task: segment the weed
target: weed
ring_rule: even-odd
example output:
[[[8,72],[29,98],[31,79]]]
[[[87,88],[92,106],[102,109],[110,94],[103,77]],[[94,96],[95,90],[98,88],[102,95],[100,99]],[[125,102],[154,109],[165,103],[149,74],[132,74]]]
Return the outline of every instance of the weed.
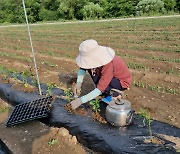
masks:
[[[147,123],[148,126],[150,139],[152,140],[152,133],[151,124],[152,120],[151,119],[150,112],[145,109],[142,109],[141,107],[140,111],[139,116],[144,118],[143,121],[144,127]]]
[[[95,99],[91,101],[90,100],[90,104],[92,107],[93,111],[98,112],[100,112],[100,105],[99,101],[100,103],[99,99]]]

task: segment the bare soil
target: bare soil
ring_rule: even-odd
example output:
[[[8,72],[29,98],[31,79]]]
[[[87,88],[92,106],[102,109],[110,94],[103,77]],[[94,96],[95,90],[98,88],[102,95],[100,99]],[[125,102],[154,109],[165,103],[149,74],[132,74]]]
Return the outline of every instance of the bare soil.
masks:
[[[105,118],[103,118],[102,114],[101,116],[99,112],[93,112],[92,114],[92,118],[95,120],[99,121],[101,123],[106,124],[107,122]]]
[[[149,110],[151,114],[152,119],[161,121],[175,126],[180,128],[180,118],[178,118],[180,115],[180,106],[179,95],[175,95],[166,93],[160,93],[144,88],[137,87],[132,85],[130,90],[124,92],[124,99],[129,100],[132,104],[133,109],[138,113],[142,107]],[[41,82],[46,82],[44,83],[52,82],[58,84],[62,89],[71,88],[76,81],[77,74],[73,71],[78,69],[78,68],[74,60],[64,59],[55,58],[54,60],[60,68],[48,68],[41,65],[39,67],[39,74]],[[175,88],[179,87],[180,82],[178,77],[174,76],[167,76],[166,74],[162,74],[157,72],[149,72],[145,73],[142,71],[131,70],[133,76],[135,76],[137,81],[141,80],[146,83],[149,83],[155,85],[171,85],[171,88],[175,87]],[[6,67],[10,68],[14,68],[20,72],[23,70],[31,70],[32,74],[35,74],[33,70],[32,71],[33,66],[26,62],[22,62],[18,61],[18,62],[8,58],[0,57],[0,64],[6,63]],[[82,95],[86,94],[94,89],[94,85],[89,75],[87,74],[84,80],[82,87]],[[155,67],[161,67],[160,66]]]
[[[160,144],[164,144],[164,141],[158,138],[159,137],[152,136],[152,138],[146,139],[143,141],[148,144],[149,143]]]
[[[104,119],[105,114],[102,115],[98,112],[92,112],[92,108],[91,107],[86,110],[83,108],[79,107],[74,110],[72,108],[70,103],[69,103],[64,106],[67,111],[74,114],[78,115],[85,116],[89,115],[90,112],[90,115],[92,118],[93,119],[96,121],[100,122],[98,123],[106,124],[107,122],[105,118]],[[88,111],[91,110],[91,112]]]
[[[134,81],[146,83],[148,85],[163,87],[170,91],[176,90],[176,94],[164,92],[160,92],[137,86],[133,84],[128,91],[125,92],[123,98],[130,101],[135,112],[138,114],[141,108],[147,109],[151,115],[151,119],[161,121],[180,128],[180,77],[179,79],[180,66],[179,62],[171,61],[179,58],[179,20],[169,18],[165,20],[145,20],[141,23],[138,21],[131,25],[126,22],[115,22],[103,23],[95,26],[91,24],[87,25],[82,24],[72,25],[61,25],[61,29],[58,24],[51,27],[46,26],[36,27],[33,28],[33,41],[39,73],[40,81],[44,83],[48,83],[52,82],[59,85],[61,89],[71,88],[76,79],[78,66],[76,65],[75,58],[78,53],[78,47],[81,42],[86,39],[92,38],[97,40],[99,44],[113,48],[122,58],[127,63],[132,62],[141,66],[146,66],[148,69],[130,69]],[[31,59],[32,61],[32,56],[30,50],[28,38],[24,29],[19,27],[17,28],[9,28],[1,29],[0,52],[10,54],[15,53],[19,56]],[[11,56],[0,56],[0,64],[8,68],[15,69],[19,72],[26,70],[30,71],[33,77],[35,77],[35,72],[33,63],[23,59]],[[95,88],[89,75],[87,73],[82,86],[82,95],[86,94]],[[157,60],[150,57],[158,58],[159,57],[165,58],[165,60]],[[51,63],[48,66],[47,61]]]
[[[87,153],[87,147],[85,151],[85,148],[80,144],[79,144],[75,136],[70,135],[68,130],[64,128],[51,128],[38,121],[32,121],[21,124],[11,127],[7,127],[5,126],[9,116],[13,107],[10,106],[5,102],[0,99],[0,110],[1,108],[0,117],[0,138],[14,154],[56,154],[54,153],[61,154],[72,153],[79,154],[83,154]],[[1,110],[4,109],[3,111]]]
[[[74,110],[72,108],[70,103],[69,103],[64,106],[67,111],[74,114],[84,116],[86,116],[88,113],[86,110],[80,107]]]

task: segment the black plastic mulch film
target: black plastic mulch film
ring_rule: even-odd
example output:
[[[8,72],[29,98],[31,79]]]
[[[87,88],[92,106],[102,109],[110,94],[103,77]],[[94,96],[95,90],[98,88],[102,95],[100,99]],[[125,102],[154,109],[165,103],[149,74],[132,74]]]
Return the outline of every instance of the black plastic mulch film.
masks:
[[[48,96],[50,97],[47,97],[39,99],[25,103],[17,105],[15,107],[6,125],[7,127],[11,126],[28,121],[37,119],[41,118],[46,117],[49,115],[50,111],[51,103],[53,99],[52,96]]]
[[[3,141],[0,139],[0,154],[13,154]]]
[[[89,148],[93,150],[104,154],[108,153],[119,154],[147,154],[151,153],[152,154],[156,153],[161,154],[172,154],[177,153],[173,147],[174,143],[163,139],[164,143],[163,145],[155,144],[148,144],[144,143],[144,138],[149,137],[149,132],[147,127],[142,127],[142,119],[134,117],[134,124],[130,126],[125,129],[121,129],[117,127],[114,127],[108,124],[101,124],[95,121],[89,116],[82,116],[73,114],[68,112],[64,107],[68,102],[62,99],[57,98],[53,100],[50,113],[48,117],[46,117],[44,122],[50,126],[61,127],[66,127],[72,135],[76,135],[78,141]],[[24,102],[30,102],[28,101],[36,100],[42,97],[37,92],[29,93],[21,91],[17,91],[12,88],[11,84],[4,84],[0,83],[0,97],[9,103],[13,105],[24,104]],[[153,135],[159,134],[163,134],[176,137],[180,137],[180,129],[171,125],[154,120],[151,125],[153,131]],[[60,96],[64,94],[63,90],[56,88],[52,89],[52,94]],[[44,93],[47,89],[47,86],[43,83],[41,86]]]

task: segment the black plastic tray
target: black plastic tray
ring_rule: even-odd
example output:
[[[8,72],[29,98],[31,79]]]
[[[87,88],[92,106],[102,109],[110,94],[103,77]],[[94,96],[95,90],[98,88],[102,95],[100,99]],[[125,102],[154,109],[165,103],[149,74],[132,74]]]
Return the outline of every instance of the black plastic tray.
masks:
[[[51,103],[53,99],[52,96],[48,96],[48,97],[43,98],[32,101],[25,103],[17,105],[15,107],[6,125],[7,127],[15,125],[21,123],[41,118],[46,117],[49,115],[51,106]]]

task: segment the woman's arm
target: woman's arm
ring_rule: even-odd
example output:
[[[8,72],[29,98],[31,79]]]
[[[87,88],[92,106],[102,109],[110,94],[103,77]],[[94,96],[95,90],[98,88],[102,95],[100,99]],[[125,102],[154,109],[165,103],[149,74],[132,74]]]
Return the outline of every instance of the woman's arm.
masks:
[[[97,88],[94,89],[94,90],[89,93],[85,95],[80,98],[83,104],[84,103],[85,103],[92,100],[93,99],[102,94],[102,92]]]
[[[77,83],[82,83],[86,72],[85,70],[80,68],[78,71],[77,76]]]

